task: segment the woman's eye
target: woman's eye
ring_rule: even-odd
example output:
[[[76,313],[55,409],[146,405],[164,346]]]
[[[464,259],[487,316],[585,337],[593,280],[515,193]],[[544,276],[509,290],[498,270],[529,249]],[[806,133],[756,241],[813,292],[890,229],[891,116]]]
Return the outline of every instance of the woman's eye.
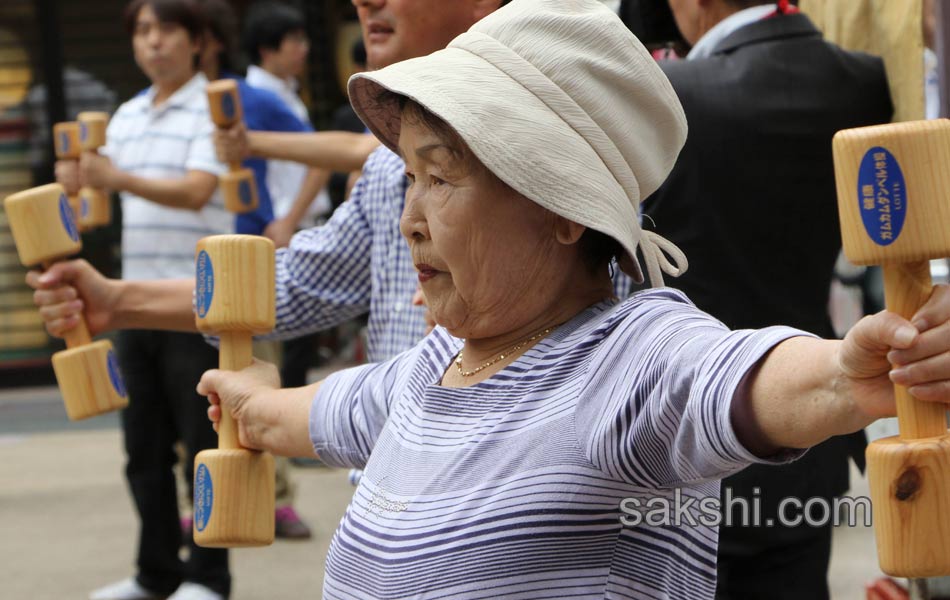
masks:
[[[430,176],[432,186],[438,186],[442,185],[446,183],[444,180],[434,176]]]

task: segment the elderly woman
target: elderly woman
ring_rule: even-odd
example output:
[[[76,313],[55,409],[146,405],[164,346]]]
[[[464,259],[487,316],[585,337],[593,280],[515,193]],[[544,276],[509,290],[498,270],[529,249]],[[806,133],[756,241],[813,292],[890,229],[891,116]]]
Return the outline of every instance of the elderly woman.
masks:
[[[410,186],[400,224],[437,326],[418,346],[388,362],[346,370],[310,387],[281,390],[274,367],[259,363],[240,373],[207,372],[197,388],[210,399],[212,422],[228,409],[238,421],[242,444],[283,454],[317,454],[330,465],[365,468],[364,476],[334,538],[326,561],[325,598],[712,598],[715,585],[716,528],[702,508],[718,498],[719,479],[753,462],[782,462],[830,436],[852,432],[893,411],[892,381],[907,385],[919,399],[947,402],[950,342],[943,326],[950,317],[950,293],[941,287],[911,323],[889,312],[866,318],[842,341],[824,341],[782,326],[759,331],[729,331],[677,292],[659,287],[622,302],[612,296],[610,272],[613,258],[638,279],[643,277],[634,255],[639,248],[652,283],[661,285],[661,269],[673,275],[684,260],[667,242],[639,229],[636,206],[666,177],[685,138],[686,124],[673,90],[643,48],[611,13],[594,0],[515,0],[435,54],[355,77],[349,85],[354,106],[376,135],[405,159]],[[631,507],[657,506],[667,501],[670,519],[641,519]]]

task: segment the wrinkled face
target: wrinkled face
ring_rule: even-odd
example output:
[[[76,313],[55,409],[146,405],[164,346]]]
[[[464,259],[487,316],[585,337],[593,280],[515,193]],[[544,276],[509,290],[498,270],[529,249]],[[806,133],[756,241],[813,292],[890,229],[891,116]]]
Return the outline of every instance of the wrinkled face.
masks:
[[[503,334],[530,320],[551,302],[551,292],[565,268],[565,252],[577,253],[557,241],[555,233],[556,216],[507,186],[476,159],[461,141],[445,139],[420,122],[417,112],[411,108],[404,110],[399,145],[410,183],[400,224],[401,233],[407,239],[427,302],[435,320],[457,337],[480,338]]]
[[[159,21],[150,5],[144,4],[137,16],[132,38],[135,61],[153,84],[173,83],[184,81],[190,78],[194,71],[194,57],[200,50],[200,42],[191,38],[187,30],[177,23]]]
[[[486,14],[487,9],[482,6],[488,4],[497,9],[498,1],[474,0],[352,0],[359,17],[366,49],[368,67],[378,69],[400,61],[430,54],[445,47],[453,38],[462,33]]]
[[[261,50],[262,59],[267,61],[269,66],[280,78],[298,77],[303,72],[310,48],[310,42],[305,32],[301,30],[287,33],[282,39],[280,45],[277,50],[265,49]]]

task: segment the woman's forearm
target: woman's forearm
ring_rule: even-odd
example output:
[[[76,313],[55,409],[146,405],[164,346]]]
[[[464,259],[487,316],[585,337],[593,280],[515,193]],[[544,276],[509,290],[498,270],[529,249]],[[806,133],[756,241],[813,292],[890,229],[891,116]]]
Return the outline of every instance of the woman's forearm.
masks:
[[[319,382],[304,387],[283,389],[271,391],[249,403],[246,411],[241,417],[241,423],[252,447],[268,451],[276,455],[295,457],[311,457],[315,456],[310,436],[309,420],[312,403],[321,384]]]
[[[813,446],[833,436],[857,431],[873,420],[855,409],[847,379],[841,375],[838,363],[837,352],[841,342],[803,337],[789,339],[775,347],[762,361],[734,400],[731,413],[733,426],[740,441],[753,453],[764,456],[783,448],[805,448]]]

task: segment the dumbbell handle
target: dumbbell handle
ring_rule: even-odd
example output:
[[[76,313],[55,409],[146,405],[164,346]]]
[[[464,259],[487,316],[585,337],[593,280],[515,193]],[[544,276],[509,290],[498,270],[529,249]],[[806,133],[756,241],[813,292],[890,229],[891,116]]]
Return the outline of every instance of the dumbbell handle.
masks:
[[[910,320],[920,307],[924,305],[930,296],[932,287],[929,262],[925,260],[911,263],[883,265],[883,270],[886,306],[888,310]],[[900,438],[909,440],[946,435],[947,431],[947,423],[944,405],[917,400],[911,396],[904,386],[894,385]]]
[[[81,312],[78,316],[78,323],[72,328],[64,332],[62,336],[65,341],[68,348],[74,348],[89,344],[93,342],[84,317]],[[44,271],[48,270],[53,264],[44,262],[42,265]]]
[[[244,331],[220,332],[219,366],[220,370],[239,371],[251,365],[253,360],[252,347],[252,333]],[[241,449],[236,423],[228,410],[222,407],[218,430],[219,442],[218,449]]]

